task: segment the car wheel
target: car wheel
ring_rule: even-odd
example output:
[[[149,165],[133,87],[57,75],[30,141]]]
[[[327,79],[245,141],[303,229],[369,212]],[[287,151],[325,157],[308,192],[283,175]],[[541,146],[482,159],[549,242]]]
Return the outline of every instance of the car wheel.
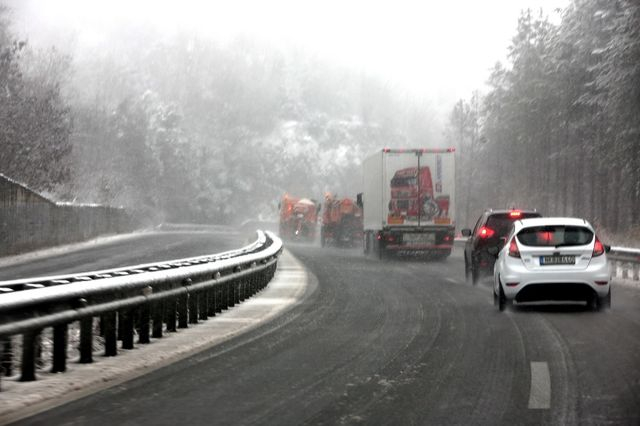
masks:
[[[501,284],[499,286],[499,293],[497,297],[498,301],[498,311],[503,312],[506,308],[508,304],[508,302],[505,295]]]
[[[471,278],[471,272],[469,262],[467,259],[466,254],[465,257],[465,278],[466,282],[470,282]]]
[[[611,307],[611,287],[607,295],[601,301],[602,306],[607,309],[610,309]]]
[[[601,307],[600,299],[595,292],[591,295],[591,296],[587,302],[587,306],[589,310],[596,312],[600,311]]]
[[[473,285],[476,285],[478,282],[480,278],[480,272],[478,266],[473,264],[473,261],[471,264],[471,280]]]
[[[611,305],[611,291],[610,289],[606,296],[602,297],[602,298],[595,296],[593,298],[590,302],[590,308],[594,311],[600,311],[606,309],[610,309]]]

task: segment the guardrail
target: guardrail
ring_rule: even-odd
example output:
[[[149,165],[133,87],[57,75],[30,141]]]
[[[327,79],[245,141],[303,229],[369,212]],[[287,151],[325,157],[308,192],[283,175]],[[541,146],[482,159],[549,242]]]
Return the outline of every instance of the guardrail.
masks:
[[[14,336],[22,335],[21,381],[32,381],[36,379],[36,363],[40,346],[40,336],[46,328],[53,328],[52,372],[64,372],[66,368],[69,325],[79,321],[79,363],[91,363],[93,359],[94,319],[99,320],[99,332],[104,340],[104,356],[117,356],[117,341],[122,340],[122,349],[133,349],[135,330],[140,344],[150,343],[150,338],[161,338],[165,327],[167,332],[175,332],[179,328],[186,328],[237,304],[264,288],[275,274],[278,257],[282,250],[282,241],[272,233],[258,231],[258,240],[241,249],[214,255],[80,274],[4,282],[0,283],[4,293],[0,295],[0,373],[11,376],[14,368],[13,343]]]
[[[610,262],[612,276],[617,277],[619,268],[621,271],[621,279],[630,279],[629,273],[631,272],[631,278],[636,281],[640,281],[640,249],[636,249],[620,247],[611,247],[610,251],[607,255]]]

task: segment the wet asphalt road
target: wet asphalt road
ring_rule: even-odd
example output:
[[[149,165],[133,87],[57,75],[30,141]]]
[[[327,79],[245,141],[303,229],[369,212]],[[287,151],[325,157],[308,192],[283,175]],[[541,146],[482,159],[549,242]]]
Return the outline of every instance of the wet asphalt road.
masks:
[[[401,425],[418,424],[552,424],[563,425],[640,424],[640,291],[621,287],[614,287],[612,311],[593,313],[580,306],[556,306],[517,308],[502,314],[493,307],[489,282],[474,287],[464,282],[461,252],[442,262],[381,261],[365,258],[357,251],[296,245],[288,247],[317,278],[317,286],[300,305],[273,322],[209,350],[145,376],[22,421],[18,424],[57,425],[68,424],[117,425],[236,424],[240,425],[359,424]]]

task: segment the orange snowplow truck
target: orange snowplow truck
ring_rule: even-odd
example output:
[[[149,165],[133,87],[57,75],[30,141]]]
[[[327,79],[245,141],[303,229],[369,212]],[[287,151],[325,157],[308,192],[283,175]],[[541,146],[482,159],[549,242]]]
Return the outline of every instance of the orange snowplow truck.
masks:
[[[321,229],[321,244],[323,247],[328,244],[339,246],[353,247],[361,243],[363,235],[362,209],[350,198],[337,199],[331,194],[326,194],[325,197],[322,226]]]
[[[316,233],[317,216],[321,206],[315,201],[311,199],[292,197],[285,193],[279,205],[280,212],[279,231],[280,237],[286,240],[313,241]]]

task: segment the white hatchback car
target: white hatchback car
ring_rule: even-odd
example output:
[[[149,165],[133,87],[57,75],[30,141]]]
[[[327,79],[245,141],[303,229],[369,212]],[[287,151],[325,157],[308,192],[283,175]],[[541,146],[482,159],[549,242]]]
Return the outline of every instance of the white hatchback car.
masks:
[[[523,302],[560,300],[565,301],[586,301],[593,310],[610,307],[611,303],[610,272],[606,255],[609,248],[600,242],[592,226],[586,220],[575,218],[533,218],[516,221],[502,248],[499,252],[494,268],[494,301],[501,312],[512,301]]]

